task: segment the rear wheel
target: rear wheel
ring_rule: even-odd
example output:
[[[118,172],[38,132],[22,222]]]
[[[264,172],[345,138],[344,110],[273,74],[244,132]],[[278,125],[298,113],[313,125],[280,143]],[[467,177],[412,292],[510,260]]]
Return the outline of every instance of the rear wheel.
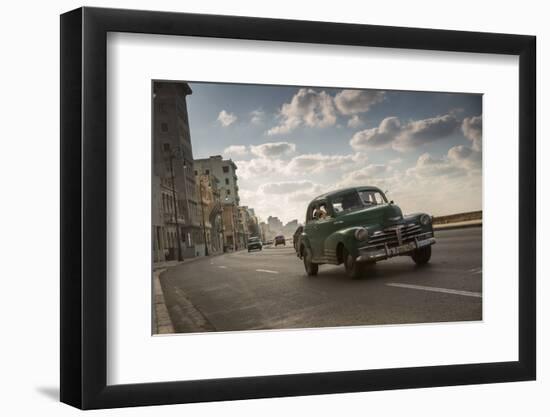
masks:
[[[350,278],[355,279],[359,279],[362,275],[364,271],[364,264],[357,262],[355,258],[344,249],[343,253],[344,263],[346,273]]]
[[[310,248],[306,248],[304,249],[303,260],[305,269],[308,276],[314,276],[318,274],[318,264],[312,262],[312,253]]]
[[[418,265],[424,265],[428,263],[431,257],[431,244],[430,246],[426,246],[422,248],[416,249],[411,255],[412,258],[414,262]]]

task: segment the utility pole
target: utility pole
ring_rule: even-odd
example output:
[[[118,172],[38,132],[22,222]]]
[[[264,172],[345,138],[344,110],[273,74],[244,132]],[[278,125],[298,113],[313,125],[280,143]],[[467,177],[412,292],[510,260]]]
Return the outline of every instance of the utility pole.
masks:
[[[235,215],[234,211],[235,205],[233,204],[232,203],[231,208],[232,208],[231,213],[232,226],[233,238],[233,243],[234,251],[238,250],[237,249],[237,243],[236,241],[237,239],[235,227]]]
[[[178,208],[176,191],[175,184],[175,177],[173,167],[173,162],[174,156],[170,150],[169,144],[165,144],[165,151],[167,151],[169,159],[169,165],[171,177],[172,193],[173,202],[174,210],[174,220],[176,228],[177,246],[178,252],[177,257],[179,262],[183,261],[181,246],[181,241],[180,230],[178,220]]]
[[[205,223],[204,208],[202,192],[202,176],[203,175],[199,176],[199,191],[201,206],[202,217],[203,233],[205,249],[205,256],[209,256],[206,231]]]

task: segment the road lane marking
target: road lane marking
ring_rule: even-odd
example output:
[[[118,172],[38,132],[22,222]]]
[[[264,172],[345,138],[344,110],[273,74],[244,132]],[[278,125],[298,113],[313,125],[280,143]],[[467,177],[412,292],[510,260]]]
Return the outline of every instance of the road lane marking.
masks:
[[[482,294],[478,292],[473,292],[469,291],[448,289],[444,288],[424,286],[407,284],[395,283],[388,283],[387,286],[399,287],[404,288],[420,290],[428,291],[445,293],[466,296],[480,298],[482,298]]]
[[[228,269],[227,268],[226,266],[218,266],[218,268],[224,269]]]
[[[256,269],[257,272],[263,272],[268,273],[277,274],[280,272],[276,271],[269,270],[263,269]]]
[[[474,268],[469,271],[470,273],[475,274],[481,274],[482,272],[482,268],[480,267],[478,268]]]

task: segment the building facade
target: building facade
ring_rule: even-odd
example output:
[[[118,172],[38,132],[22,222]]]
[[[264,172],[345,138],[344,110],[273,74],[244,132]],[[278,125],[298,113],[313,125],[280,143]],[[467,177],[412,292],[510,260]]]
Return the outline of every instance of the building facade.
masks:
[[[282,233],[283,228],[283,224],[281,220],[277,217],[272,216],[268,216],[267,222],[269,226],[270,231],[275,234],[279,234]]]
[[[224,232],[224,249],[226,250],[235,251],[240,249],[239,238],[239,216],[238,207],[233,203],[222,203],[223,210],[222,215],[223,226]]]
[[[240,203],[237,171],[237,166],[231,159],[225,160],[219,154],[208,158],[200,159],[195,159],[194,164],[196,174],[207,175],[212,175],[219,180],[219,187],[222,200],[225,204],[232,203],[239,207]]]
[[[186,98],[192,91],[187,83],[158,81],[153,83],[153,162],[152,183],[153,257],[156,262],[196,256],[195,244],[201,242],[198,200],[194,172],[193,156],[188,118]]]
[[[200,256],[221,253],[224,249],[223,243],[224,241],[223,208],[221,201],[220,191],[218,187],[218,179],[212,175],[197,175],[197,193],[199,200],[200,219],[202,235],[201,243],[197,244],[197,251]]]

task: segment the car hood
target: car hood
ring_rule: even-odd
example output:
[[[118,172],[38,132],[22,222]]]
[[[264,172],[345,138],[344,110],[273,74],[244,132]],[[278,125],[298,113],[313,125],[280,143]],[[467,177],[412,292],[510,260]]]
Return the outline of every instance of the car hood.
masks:
[[[374,224],[389,225],[402,223],[403,219],[403,215],[401,209],[396,204],[383,204],[351,212],[338,217],[346,222],[346,225],[353,226],[369,226]]]

